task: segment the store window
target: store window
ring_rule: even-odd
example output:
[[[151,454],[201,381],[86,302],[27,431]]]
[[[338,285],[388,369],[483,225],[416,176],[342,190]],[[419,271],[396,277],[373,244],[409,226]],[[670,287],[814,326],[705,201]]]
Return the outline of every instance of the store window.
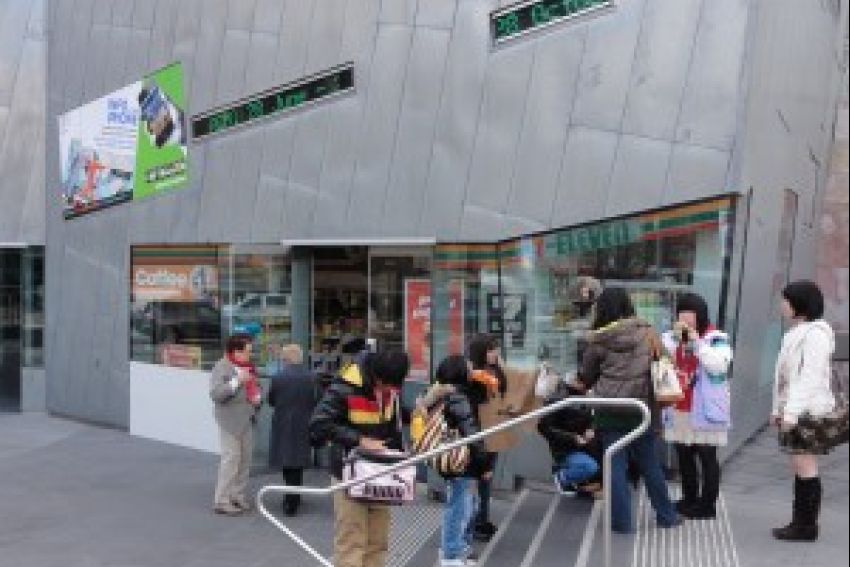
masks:
[[[210,368],[222,356],[222,299],[220,291],[221,272],[227,268],[226,248],[215,246],[140,246],[132,248],[131,269],[131,360],[187,368]]]
[[[251,334],[256,340],[255,362],[263,373],[273,372],[277,363],[277,348],[291,339],[291,280],[288,258],[279,246],[250,245],[251,246],[137,246],[132,249],[131,320],[131,360],[186,368],[209,369],[222,357],[224,338],[238,332]]]
[[[45,312],[45,275],[44,246],[25,248],[22,257],[22,301],[23,323],[22,344],[23,352],[22,361],[24,367],[35,368],[42,368],[44,364],[44,334]]]
[[[592,315],[578,299],[587,277],[598,279],[604,286],[621,286],[629,290],[639,315],[652,323],[661,332],[671,327],[677,295],[688,290],[701,294],[710,306],[712,320],[723,324],[725,288],[728,275],[734,204],[728,197],[670,209],[625,217],[508,240],[495,245],[440,245],[435,252],[434,354],[438,357],[460,350],[474,332],[489,332],[500,337],[509,364],[530,369],[542,361],[550,362],[560,373],[574,372],[578,363],[580,338],[589,327]],[[461,318],[451,308],[459,303],[464,306]]]
[[[501,335],[502,328],[498,249],[497,244],[442,244],[435,247],[432,280],[433,290],[431,323],[433,360],[435,365],[446,356],[463,353],[470,338],[479,333],[492,333]]]

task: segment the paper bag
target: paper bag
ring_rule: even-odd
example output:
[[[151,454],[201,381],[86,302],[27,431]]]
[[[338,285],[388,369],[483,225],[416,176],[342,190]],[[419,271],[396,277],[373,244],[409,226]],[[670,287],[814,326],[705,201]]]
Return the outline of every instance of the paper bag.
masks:
[[[537,405],[534,395],[534,389],[536,381],[536,373],[532,370],[528,371],[509,368],[505,371],[508,385],[505,397],[498,396],[487,403],[480,406],[481,429],[486,429],[502,423],[510,419],[532,411]],[[484,440],[488,451],[499,453],[508,451],[517,446],[520,441],[518,431],[532,431],[536,429],[536,423],[528,422],[522,426],[493,435]]]

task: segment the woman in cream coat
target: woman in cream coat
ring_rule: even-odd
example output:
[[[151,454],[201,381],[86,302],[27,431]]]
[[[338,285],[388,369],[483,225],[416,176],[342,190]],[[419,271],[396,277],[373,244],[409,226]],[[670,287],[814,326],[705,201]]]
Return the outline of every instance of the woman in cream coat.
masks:
[[[831,388],[831,361],[835,343],[833,330],[822,318],[824,310],[824,299],[818,287],[813,282],[802,281],[789,284],[783,291],[781,308],[783,316],[790,326],[784,337],[776,366],[772,423],[780,429],[780,448],[791,456],[791,463],[795,478],[793,517],[789,526],[773,530],[775,539],[790,541],[815,541],[818,537],[818,524],[822,495],[822,486],[819,476],[817,456],[827,454],[831,449],[821,435],[801,436],[797,426],[801,423],[817,424],[817,420],[831,413],[835,407],[835,398]]]

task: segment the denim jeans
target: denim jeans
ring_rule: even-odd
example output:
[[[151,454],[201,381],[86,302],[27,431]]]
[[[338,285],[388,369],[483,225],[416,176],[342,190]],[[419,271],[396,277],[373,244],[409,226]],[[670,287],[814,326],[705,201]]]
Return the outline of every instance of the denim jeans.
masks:
[[[612,530],[621,533],[631,533],[635,531],[632,512],[632,496],[627,476],[628,462],[631,458],[639,470],[642,477],[652,506],[655,512],[658,525],[669,526],[677,520],[677,513],[670,499],[666,480],[656,448],[657,439],[655,433],[650,431],[641,436],[625,449],[615,454],[612,460],[612,484],[611,488],[612,510]],[[625,436],[627,432],[617,431],[605,431],[600,434],[604,450]]]
[[[473,530],[473,519],[475,515],[477,506],[477,491],[476,480],[469,478],[453,478],[446,481],[447,497],[443,512],[441,544],[443,559],[465,559],[471,551]]]
[[[574,451],[565,456],[556,473],[559,481],[562,486],[571,485],[577,485],[585,482],[596,476],[600,468],[596,460],[591,456],[586,453],[579,451]]]

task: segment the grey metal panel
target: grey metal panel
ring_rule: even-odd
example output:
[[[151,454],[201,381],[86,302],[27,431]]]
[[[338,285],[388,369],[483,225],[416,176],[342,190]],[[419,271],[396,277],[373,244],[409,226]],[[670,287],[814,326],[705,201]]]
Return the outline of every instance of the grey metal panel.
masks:
[[[418,26],[451,29],[453,25],[455,12],[458,4],[458,0],[423,0],[419,2],[415,25]]]
[[[661,204],[672,148],[669,142],[627,135],[621,135],[611,180],[607,195],[608,199],[606,210],[606,215],[614,215],[656,207]]]
[[[90,101],[102,96],[105,92],[104,84],[105,74],[109,68],[109,59],[116,53],[112,41],[112,25],[95,24],[91,26],[89,44],[91,52],[89,60],[91,69],[89,76],[84,85],[83,96],[84,100]]]
[[[418,0],[382,0],[379,22],[383,24],[395,24],[412,26],[416,15]]]
[[[283,0],[257,0],[254,15],[253,30],[259,32],[278,33],[280,29],[282,16],[285,3]]]
[[[445,68],[445,57],[448,50],[449,32],[421,27],[415,31],[398,125],[398,134],[383,206],[382,229],[385,235],[395,236],[408,234],[418,221],[425,195],[425,189]]]
[[[214,106],[216,95],[215,91],[222,51],[224,36],[227,7],[225,2],[218,0],[212,2],[204,2],[196,48],[194,54],[191,94],[193,104],[192,113],[203,112]]]
[[[519,137],[516,164],[513,171],[510,195],[507,211],[512,216],[506,219],[505,234],[518,233],[511,228],[517,226],[513,216],[528,219],[534,219],[546,225],[551,219],[565,144],[567,139],[569,118],[574,102],[575,86],[584,46],[584,34],[553,34],[541,39],[536,48],[536,53],[532,69],[522,132]]]
[[[394,145],[406,69],[411,47],[412,28],[398,26],[380,26],[378,32],[372,66],[379,71],[371,74],[368,87],[364,123],[360,138],[358,155],[348,208],[347,217],[349,224],[365,231],[376,231],[381,219],[381,206],[388,177],[392,152]]]
[[[173,214],[168,233],[169,242],[191,242],[198,238],[198,222],[203,184],[207,150],[206,146],[196,145],[191,147],[188,157],[189,171],[189,186],[168,196],[174,200],[175,204],[172,208]]]
[[[154,70],[165,66],[173,61],[172,53],[175,43],[175,30],[178,17],[177,7],[179,0],[157,0],[156,6],[155,17],[151,30],[149,56],[148,57],[150,69]]]
[[[527,48],[508,50],[497,53],[491,60],[485,80],[483,96],[465,198],[466,204],[504,212],[507,204],[515,161],[518,141],[523,123],[534,50]]]
[[[460,229],[459,238],[465,241],[479,241],[490,242],[497,240],[501,237],[501,229],[505,222],[505,217],[504,213],[490,208],[467,203],[463,207]]]
[[[252,232],[251,237],[253,242],[274,242],[280,239],[281,229],[280,223],[283,216],[284,201],[286,194],[286,181],[273,176],[262,174],[259,180],[254,207],[254,213],[251,228]]]
[[[0,6],[0,106],[7,106],[11,100],[14,84],[24,40],[24,34],[30,15],[30,6],[28,2],[20,0],[5,2]]]
[[[251,39],[247,64],[244,90],[248,93],[255,93],[266,89],[272,86],[270,78],[274,76],[275,56],[277,50],[278,38],[276,34],[261,32],[251,33]]]
[[[255,130],[246,130],[233,135],[233,140],[228,151],[233,155],[230,167],[221,184],[212,181],[209,177],[205,179],[205,184],[214,183],[217,191],[215,203],[220,225],[225,231],[217,235],[219,242],[249,242],[252,230],[250,225],[254,213],[260,162],[263,155],[256,149],[262,137],[262,132]],[[215,165],[210,163],[210,172],[214,171]]]
[[[92,19],[92,25],[106,25],[111,26],[113,22],[112,19],[112,11],[115,0],[96,0],[93,10]],[[73,7],[73,2],[67,2],[67,4],[71,4]],[[50,4],[58,4],[55,1]],[[52,30],[56,30],[56,26],[54,26]],[[59,20],[63,22],[68,20]],[[60,5],[63,2],[59,2]]]
[[[618,139],[618,134],[580,127],[573,127],[569,132],[558,182],[558,188],[550,225],[554,228],[605,216],[608,186],[613,166]]]
[[[679,144],[674,144],[671,158],[669,174],[664,197],[664,204],[688,201],[721,193],[734,189],[725,185],[730,157],[729,152]]]
[[[228,0],[228,14],[226,28],[228,30],[239,30],[249,32],[253,30],[254,14],[257,0]]]
[[[46,0],[34,0],[31,4],[32,8],[31,9],[30,18],[27,27],[27,36],[33,39],[42,40],[46,40]]]
[[[114,26],[121,27],[131,27],[132,23],[135,0],[113,0],[112,11],[112,22]],[[144,2],[145,0],[138,0]]]
[[[40,129],[37,135],[37,141],[35,145],[34,158],[31,165],[30,180],[25,193],[21,219],[20,240],[33,245],[44,244],[46,236],[45,231],[45,170],[44,159],[45,143],[43,129]],[[0,201],[4,200],[4,196],[0,196]],[[0,135],[2,135],[2,127],[0,127]],[[43,93],[40,97],[43,103]],[[42,70],[46,77],[46,72]]]
[[[182,61],[184,69],[185,84],[189,109],[191,113],[199,112],[199,108],[195,105],[192,93],[195,82],[194,76],[195,54],[200,33],[200,26],[202,6],[201,0],[177,0],[179,8],[176,17],[174,33],[174,47],[172,53],[172,59]]]
[[[702,8],[707,3],[703,0],[648,0],[643,25],[643,31],[638,42],[622,127],[624,132],[639,135],[668,140],[673,138],[693,49],[695,36]]]
[[[349,2],[347,7],[340,60],[355,61],[355,95],[335,101],[329,110],[331,114],[329,135],[319,182],[319,191],[313,217],[313,234],[323,236],[342,236],[351,229],[346,222],[347,208],[358,149],[361,141],[361,133],[364,126],[363,116],[368,96],[367,87],[372,66],[372,59],[377,33],[377,20],[380,7],[379,0],[370,0],[366,2]]]
[[[419,232],[426,234],[435,234],[444,239],[453,239],[459,232],[465,185],[475,138],[486,65],[489,53],[489,25],[487,19],[491,4],[472,0],[460,0],[451,39],[433,150]]]
[[[85,61],[88,56],[89,41],[88,43],[94,0],[75,0],[73,19],[68,21],[71,29],[72,39],[68,53],[69,61]],[[86,78],[86,73],[78,72],[75,68],[65,76],[64,95],[75,107],[84,102],[82,95]],[[100,73],[101,70],[94,70]]]
[[[343,62],[340,58],[341,45],[343,36],[347,4],[349,0],[322,0],[317,3],[313,13],[307,48],[306,69],[307,73],[317,72]]]
[[[150,31],[153,27],[155,16],[155,11],[157,8],[157,0],[135,0],[133,10],[132,23],[132,27],[138,30],[145,30]]]
[[[140,80],[144,75],[153,70],[150,66],[148,62],[150,39],[150,30],[131,29],[129,34],[127,54],[127,58],[124,69],[122,83],[125,84]]]
[[[29,187],[31,168],[43,168],[42,157],[32,152],[43,137],[44,125],[45,66],[46,42],[28,39],[24,43],[19,62],[19,70],[17,74],[4,136],[0,150],[0,169],[4,211],[2,219],[5,226],[3,232],[9,231],[13,236],[19,234],[21,223],[21,215],[24,200],[20,194]]]
[[[110,48],[107,55],[106,65],[102,69],[94,70],[96,74],[93,79],[92,87],[99,85],[101,90],[76,102],[75,107],[114,90],[122,87],[126,84],[123,77],[126,62],[130,43],[131,27],[112,27],[110,35]]]
[[[64,99],[64,88],[66,77],[73,71],[67,63],[65,58],[70,51],[73,40],[72,27],[68,22],[72,22],[74,2],[59,2],[57,7],[55,2],[50,2],[49,6],[55,6],[55,22],[63,22],[63,25],[53,24],[49,41],[51,46],[49,52],[57,54],[58,61],[51,65],[51,81],[55,81],[55,88],[51,88],[49,95]],[[67,110],[66,103],[62,100],[61,112]]]
[[[277,68],[274,79],[279,82],[288,82],[298,78],[303,75],[307,48],[313,13],[317,0],[287,0],[286,7],[283,15],[277,57]]]
[[[235,157],[237,134],[227,137],[212,138],[207,143],[207,150],[203,189],[201,197],[198,226],[198,236],[201,241],[220,242],[225,242],[229,240],[229,231],[235,227],[234,219],[229,216],[229,208],[234,197],[231,184],[232,180],[231,173]]]
[[[697,34],[693,57],[676,132],[676,140],[727,150],[732,148],[736,130],[739,99],[742,92],[741,83],[749,8],[751,3],[740,0],[713,0],[705,3],[703,16]]]
[[[248,62],[248,54],[251,40],[249,32],[240,30],[226,30],[222,47],[215,92],[216,94],[213,100],[213,106],[229,103],[251,93],[245,92],[245,80]]]
[[[646,0],[633,0],[626,2],[618,2],[618,11],[599,17],[588,24],[588,38],[582,65],[573,120],[574,124],[619,132],[629,84],[634,56],[642,21]]]

